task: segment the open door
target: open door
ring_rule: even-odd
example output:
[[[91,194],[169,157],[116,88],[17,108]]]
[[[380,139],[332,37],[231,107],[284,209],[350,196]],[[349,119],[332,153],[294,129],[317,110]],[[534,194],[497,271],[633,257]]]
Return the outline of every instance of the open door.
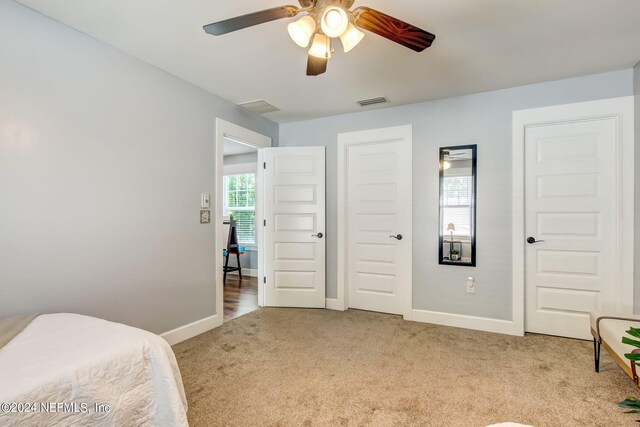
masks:
[[[263,150],[264,184],[264,272],[262,280],[264,288],[264,306],[325,308],[325,147],[286,147],[282,148],[267,148]]]

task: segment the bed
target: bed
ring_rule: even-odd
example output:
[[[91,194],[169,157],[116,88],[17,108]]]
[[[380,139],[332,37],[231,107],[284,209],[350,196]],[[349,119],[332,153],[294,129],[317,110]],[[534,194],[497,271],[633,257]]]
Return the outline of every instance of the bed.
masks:
[[[100,319],[74,314],[59,313],[42,315],[36,317],[0,349],[0,426],[32,425],[81,426],[187,426],[187,405],[180,373],[172,349],[165,340],[149,332]]]

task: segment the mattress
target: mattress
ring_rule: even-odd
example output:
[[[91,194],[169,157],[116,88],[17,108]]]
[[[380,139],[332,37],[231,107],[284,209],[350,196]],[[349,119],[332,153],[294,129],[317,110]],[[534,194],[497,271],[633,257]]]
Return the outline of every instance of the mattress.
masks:
[[[95,318],[74,314],[61,313],[40,315],[0,350],[0,426],[27,425],[90,426],[187,426],[187,404],[181,377],[173,351],[164,339],[147,331]]]

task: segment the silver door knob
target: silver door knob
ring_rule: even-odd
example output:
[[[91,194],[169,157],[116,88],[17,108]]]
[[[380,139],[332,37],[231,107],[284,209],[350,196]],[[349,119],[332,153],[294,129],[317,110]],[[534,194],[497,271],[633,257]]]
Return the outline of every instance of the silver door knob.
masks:
[[[393,238],[394,238],[398,240],[402,240],[403,238],[402,234],[398,234],[396,235],[391,235],[388,237]]]
[[[324,236],[322,232],[318,232],[320,233],[314,234],[313,233],[312,237],[316,237],[320,239],[324,237],[322,236]]]

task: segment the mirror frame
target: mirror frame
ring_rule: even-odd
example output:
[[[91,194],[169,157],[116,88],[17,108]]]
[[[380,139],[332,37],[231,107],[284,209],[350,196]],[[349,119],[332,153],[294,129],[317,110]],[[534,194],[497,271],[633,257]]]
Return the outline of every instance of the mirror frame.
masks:
[[[477,190],[477,144],[465,145],[442,147],[439,150],[439,214],[438,216],[439,240],[438,260],[440,265],[450,265],[472,267],[476,267],[476,212]],[[444,171],[443,164],[445,151],[463,150],[470,149],[472,156],[472,176],[473,196],[471,202],[471,222],[470,226],[471,232],[471,262],[466,262],[445,260],[443,250],[444,239],[442,222],[443,186]]]

